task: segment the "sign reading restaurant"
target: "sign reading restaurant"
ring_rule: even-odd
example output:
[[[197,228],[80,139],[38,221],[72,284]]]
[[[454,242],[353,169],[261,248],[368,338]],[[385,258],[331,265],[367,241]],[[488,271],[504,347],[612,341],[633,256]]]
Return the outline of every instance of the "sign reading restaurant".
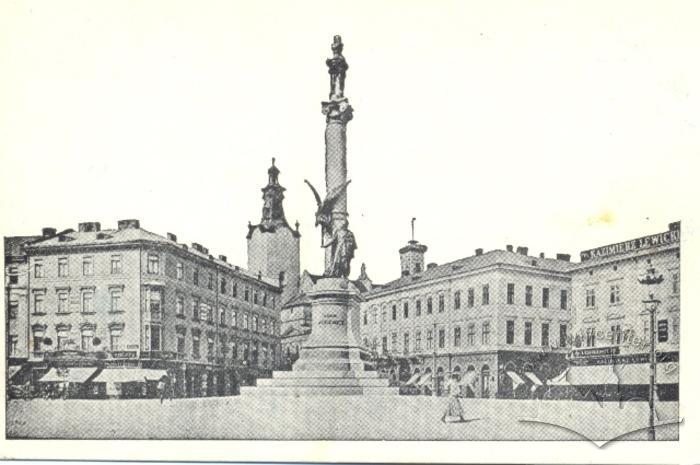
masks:
[[[590,259],[599,258],[641,250],[665,245],[678,242],[680,241],[680,222],[671,223],[669,230],[665,232],[642,237],[619,243],[604,246],[593,249],[582,251],[580,255],[582,262]]]

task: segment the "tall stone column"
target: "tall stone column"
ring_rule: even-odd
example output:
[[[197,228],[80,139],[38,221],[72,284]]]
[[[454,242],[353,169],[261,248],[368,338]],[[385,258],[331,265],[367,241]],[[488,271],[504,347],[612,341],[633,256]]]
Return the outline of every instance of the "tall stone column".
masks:
[[[333,205],[331,212],[331,230],[336,230],[343,227],[342,223],[348,219],[347,204],[347,191],[344,187],[347,182],[347,123],[353,118],[353,111],[338,82],[334,85],[334,74],[339,74],[338,79],[342,78],[342,87],[344,88],[345,71],[348,67],[342,55],[342,43],[338,40],[334,45],[339,43],[340,47],[334,47],[335,56],[327,61],[331,78],[331,93],[327,102],[322,102],[322,112],[326,117],[325,144],[325,176],[327,193],[338,192],[338,196]],[[325,264],[327,270],[332,259],[333,250],[327,247],[325,254]]]
[[[359,311],[361,295],[349,279],[350,265],[356,246],[354,236],[348,228],[347,195],[347,159],[346,134],[347,124],[352,118],[352,108],[343,94],[347,64],[342,54],[343,45],[340,37],[336,35],[332,46],[334,56],[326,61],[329,70],[331,89],[328,101],[322,103],[322,110],[326,118],[325,141],[326,145],[325,158],[326,199],[322,201],[314,187],[309,183],[317,201],[318,209],[316,215],[317,225],[321,225],[323,230],[323,245],[326,249],[324,274],[307,293],[311,305],[312,323],[310,337],[304,342],[291,372],[274,372],[272,379],[258,379],[256,389],[242,389],[241,393],[279,394],[288,395],[398,395],[398,388],[389,386],[388,380],[380,377],[372,368],[369,355],[359,344]]]

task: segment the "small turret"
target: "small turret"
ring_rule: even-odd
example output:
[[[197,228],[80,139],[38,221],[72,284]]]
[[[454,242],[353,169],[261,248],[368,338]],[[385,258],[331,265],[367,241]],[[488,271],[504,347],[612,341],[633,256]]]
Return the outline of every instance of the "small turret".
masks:
[[[407,245],[403,247],[399,250],[401,266],[401,275],[404,276],[412,275],[421,273],[424,269],[424,255],[427,250],[427,246],[421,244],[415,240],[415,224],[416,218],[411,219],[412,238]]]

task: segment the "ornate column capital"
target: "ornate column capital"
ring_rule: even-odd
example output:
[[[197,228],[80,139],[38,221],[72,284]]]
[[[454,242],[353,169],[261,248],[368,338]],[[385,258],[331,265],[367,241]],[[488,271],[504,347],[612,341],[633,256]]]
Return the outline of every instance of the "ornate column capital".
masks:
[[[327,102],[322,102],[322,112],[326,117],[327,123],[336,123],[345,124],[353,119],[353,110],[346,98],[334,100]]]

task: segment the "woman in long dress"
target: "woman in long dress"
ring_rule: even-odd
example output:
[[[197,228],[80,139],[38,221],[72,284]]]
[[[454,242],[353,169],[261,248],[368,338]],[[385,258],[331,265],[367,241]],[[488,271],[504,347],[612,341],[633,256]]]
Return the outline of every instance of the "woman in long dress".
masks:
[[[460,387],[457,379],[457,375],[452,375],[448,381],[446,388],[449,398],[447,408],[442,418],[442,422],[464,422],[464,411],[458,397],[460,393]]]

